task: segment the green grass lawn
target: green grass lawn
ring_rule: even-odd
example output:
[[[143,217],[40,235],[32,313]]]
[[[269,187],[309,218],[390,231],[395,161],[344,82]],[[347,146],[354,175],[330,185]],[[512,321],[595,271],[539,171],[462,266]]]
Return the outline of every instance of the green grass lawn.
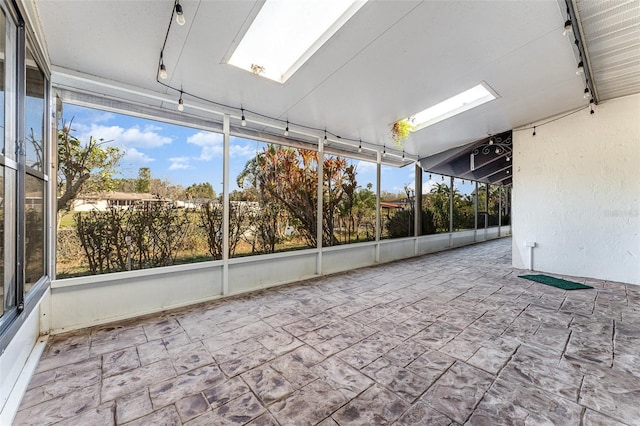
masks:
[[[73,217],[73,212],[70,212],[66,214],[59,220],[59,229],[75,228],[75,223]]]

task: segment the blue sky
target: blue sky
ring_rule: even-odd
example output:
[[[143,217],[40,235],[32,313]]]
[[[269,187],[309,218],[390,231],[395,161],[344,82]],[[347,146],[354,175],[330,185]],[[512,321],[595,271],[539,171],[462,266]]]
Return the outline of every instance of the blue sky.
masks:
[[[210,182],[218,194],[222,191],[222,161],[223,139],[221,134],[87,108],[64,104],[64,117],[67,122],[73,117],[72,129],[82,141],[86,141],[90,136],[107,141],[123,150],[125,154],[120,164],[120,177],[136,178],[140,167],[149,167],[153,178],[159,178],[185,187],[193,183]],[[247,162],[263,144],[250,140],[232,137],[231,141],[230,184],[231,190],[237,189],[236,177]],[[403,192],[405,183],[413,187],[414,175],[413,165],[402,168],[383,166],[381,189],[394,193]],[[375,184],[375,164],[354,160],[357,164],[357,179],[360,186],[365,187],[368,182]],[[423,191],[427,192],[436,182],[440,182],[440,176],[434,174],[431,181],[427,180],[430,174],[424,173]],[[471,185],[467,184],[462,192],[467,192]]]

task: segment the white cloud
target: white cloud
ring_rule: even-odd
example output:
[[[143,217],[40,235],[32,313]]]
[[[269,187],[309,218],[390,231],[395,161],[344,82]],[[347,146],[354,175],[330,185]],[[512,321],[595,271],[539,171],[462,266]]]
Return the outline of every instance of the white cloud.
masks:
[[[86,141],[91,137],[95,139],[101,139],[105,141],[112,141],[112,144],[125,147],[154,148],[172,143],[172,138],[157,133],[162,129],[156,126],[146,126],[142,129],[138,126],[134,126],[126,129],[116,125],[112,126],[108,126],[92,123],[87,129],[86,126],[78,136],[81,140]]]
[[[247,145],[230,145],[230,156],[233,158],[251,158],[256,155],[255,148]]]
[[[360,173],[375,172],[377,168],[377,164],[375,163],[363,161],[358,161],[357,166],[357,172]]]
[[[424,182],[423,180],[422,190],[423,194],[425,193],[429,193],[433,188],[437,186],[437,182],[434,180],[425,180]]]
[[[95,123],[104,122],[106,122],[116,118],[116,115],[113,113],[105,111],[96,111],[95,115],[91,118],[91,121]]]
[[[129,148],[125,150],[125,153],[122,160],[125,163],[140,164],[144,164],[149,163],[155,161],[155,159],[140,151],[134,148]]]
[[[398,186],[394,186],[393,189],[393,193],[398,194],[405,194],[405,188],[404,186],[400,187]],[[409,184],[406,186],[410,189],[413,189],[413,184]]]
[[[85,109],[81,117],[78,120],[73,114],[70,118],[65,113],[65,124],[67,124],[72,120],[71,126],[75,133],[85,134],[90,131],[92,125],[93,125],[110,121],[117,117],[114,113],[104,111]],[[92,123],[90,124],[84,124],[86,123]]]
[[[187,143],[193,144],[202,148],[199,159],[207,161],[217,156],[222,156],[223,150],[223,135],[217,133],[205,132],[197,132],[187,138]]]
[[[175,157],[169,158],[171,165],[169,166],[169,170],[181,170],[190,169],[194,167],[190,164],[191,158],[182,156],[183,157]]]
[[[222,157],[223,153],[223,135],[217,133],[203,132],[197,132],[187,138],[187,143],[193,144],[202,148],[200,155],[197,159],[207,161],[212,159],[215,157]],[[255,147],[248,145],[230,145],[230,156],[233,158],[252,158],[255,154]]]

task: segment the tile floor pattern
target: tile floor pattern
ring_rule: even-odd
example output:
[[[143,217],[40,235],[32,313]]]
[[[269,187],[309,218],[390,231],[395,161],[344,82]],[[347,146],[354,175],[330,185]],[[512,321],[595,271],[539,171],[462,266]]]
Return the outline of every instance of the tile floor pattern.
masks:
[[[14,424],[107,425],[308,425],[451,425],[464,424],[483,425],[519,424],[604,425],[640,425],[640,286],[573,278],[596,287],[592,290],[565,291],[517,278],[519,271],[510,267],[511,240],[507,238],[441,253],[355,271],[137,319],[51,337],[21,406]]]

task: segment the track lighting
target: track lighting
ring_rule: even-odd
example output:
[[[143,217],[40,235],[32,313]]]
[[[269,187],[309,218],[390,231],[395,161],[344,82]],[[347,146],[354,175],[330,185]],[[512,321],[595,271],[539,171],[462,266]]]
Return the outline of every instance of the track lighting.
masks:
[[[576,75],[580,75],[580,74],[584,73],[584,66],[583,61],[580,61],[577,68]]]
[[[358,152],[361,153],[362,151],[362,143],[361,138],[359,141]]]
[[[386,155],[386,146],[387,145],[383,146],[383,151],[382,156],[385,157]]]
[[[286,138],[289,134],[289,123],[287,119],[286,129],[285,127],[284,135]]]
[[[166,67],[163,62],[160,65],[159,77],[164,80],[166,80],[168,76],[167,72]]]
[[[245,117],[243,108],[241,108],[241,126],[244,127],[248,124],[247,123]]]
[[[572,33],[573,29],[572,28],[572,23],[570,19],[568,19],[565,23],[564,28],[563,35],[566,36],[571,33]]]
[[[585,99],[589,99],[591,97],[590,92],[588,87],[585,87],[584,92],[583,98]]]
[[[182,25],[184,25],[186,21],[185,20],[183,13],[183,9],[181,5],[180,5],[178,1],[175,6],[176,20],[177,24]]]
[[[536,125],[535,127],[534,125],[533,130],[532,136],[536,136]]]
[[[403,148],[402,155],[402,159],[405,159],[405,152]]]
[[[180,93],[180,97],[178,103],[178,110],[182,112],[183,110],[184,112],[184,104],[182,96],[182,90]]]

